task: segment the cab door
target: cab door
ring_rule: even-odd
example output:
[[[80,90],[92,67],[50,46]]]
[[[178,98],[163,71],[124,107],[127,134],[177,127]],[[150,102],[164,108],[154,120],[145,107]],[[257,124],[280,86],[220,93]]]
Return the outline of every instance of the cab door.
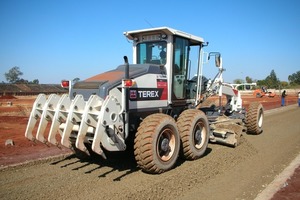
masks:
[[[186,93],[188,68],[189,52],[189,41],[186,39],[179,37],[174,37],[173,60],[173,73],[172,96],[172,100],[173,104],[185,104],[186,102]]]

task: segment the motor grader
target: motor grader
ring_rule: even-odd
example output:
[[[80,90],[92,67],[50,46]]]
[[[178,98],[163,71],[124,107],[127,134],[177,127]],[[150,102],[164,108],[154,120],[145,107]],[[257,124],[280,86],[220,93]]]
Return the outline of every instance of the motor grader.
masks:
[[[133,64],[129,64],[126,56],[124,56],[124,63],[115,69],[89,78],[79,82],[63,81],[62,85],[69,88],[69,94],[60,95],[52,94],[47,97],[43,94],[38,95],[30,115],[25,135],[30,140],[38,140],[44,143],[50,143],[57,146],[61,145],[89,154],[89,150],[106,158],[107,152],[112,151],[124,151],[132,143],[137,164],[146,173],[161,173],[173,168],[179,156],[188,160],[195,160],[204,155],[209,141],[222,143],[233,147],[239,145],[239,140],[243,133],[260,134],[262,130],[264,112],[261,104],[257,103],[251,104],[247,111],[242,106],[242,100],[239,92],[230,85],[224,83],[222,75],[223,71],[221,54],[217,52],[205,53],[203,48],[209,44],[199,37],[167,27],[160,27],[147,29],[124,32],[125,36],[133,43]],[[216,77],[211,80],[206,79],[202,73],[203,67],[213,56],[218,70]],[[210,96],[217,96],[217,102],[207,103]],[[195,64],[191,59],[193,51],[197,56]],[[36,137],[32,134],[36,130]]]

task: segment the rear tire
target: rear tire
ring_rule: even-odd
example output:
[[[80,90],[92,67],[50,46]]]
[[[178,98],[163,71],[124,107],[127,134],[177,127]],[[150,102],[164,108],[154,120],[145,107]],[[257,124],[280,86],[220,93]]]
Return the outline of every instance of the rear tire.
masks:
[[[153,114],[145,118],[141,123],[136,134],[134,145],[134,150],[135,158],[139,167],[144,171],[150,173],[161,173],[166,171],[172,168],[175,164],[177,160],[179,152],[180,146],[180,138],[177,126],[175,120],[171,117],[165,114],[157,113],[158,114]]]
[[[253,134],[257,135],[263,132],[262,126],[263,124],[264,112],[262,104],[258,102],[251,102],[249,106],[248,111],[246,115],[246,123],[247,131],[249,134]]]
[[[179,129],[182,145],[181,152],[182,150],[181,155],[184,158],[188,160],[194,160],[202,156],[205,152],[207,148],[209,139],[209,126],[208,121],[206,116],[202,111],[194,109],[190,109],[182,112],[179,117],[177,121],[177,125]]]

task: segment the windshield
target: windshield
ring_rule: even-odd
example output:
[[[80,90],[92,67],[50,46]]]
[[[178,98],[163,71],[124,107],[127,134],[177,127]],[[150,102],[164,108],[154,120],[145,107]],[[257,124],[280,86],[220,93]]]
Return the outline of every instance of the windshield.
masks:
[[[164,41],[153,41],[151,42],[139,43],[137,46],[137,64],[144,64],[148,63],[157,64],[166,64],[166,47],[167,43]]]

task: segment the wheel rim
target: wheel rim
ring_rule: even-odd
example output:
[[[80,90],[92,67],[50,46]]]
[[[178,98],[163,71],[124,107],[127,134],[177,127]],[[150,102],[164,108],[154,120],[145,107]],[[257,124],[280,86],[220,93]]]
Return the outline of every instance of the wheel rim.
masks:
[[[262,127],[263,121],[263,119],[262,110],[260,109],[258,117],[258,127]]]
[[[176,142],[175,140],[175,136],[171,128],[165,128],[160,134],[157,145],[157,150],[159,158],[163,161],[167,161],[170,160],[173,155],[175,147]]]
[[[203,122],[201,121],[199,121],[196,125],[195,127],[193,141],[194,139],[194,146],[198,149],[202,148],[203,145],[205,141],[206,133],[205,126]]]

